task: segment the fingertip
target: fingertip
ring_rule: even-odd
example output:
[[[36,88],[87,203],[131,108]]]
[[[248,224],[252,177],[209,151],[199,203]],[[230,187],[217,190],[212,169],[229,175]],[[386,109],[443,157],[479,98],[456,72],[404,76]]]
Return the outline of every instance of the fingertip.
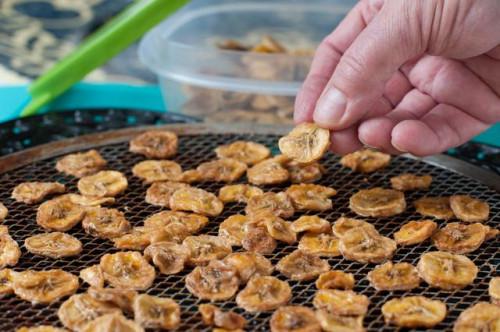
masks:
[[[391,139],[391,144],[399,151],[412,154],[418,156],[426,156],[438,153],[440,152],[439,138],[436,135],[429,127],[422,122],[417,120],[405,120],[396,125],[392,130]]]
[[[401,154],[401,151],[395,148],[391,143],[391,134],[393,129],[397,123],[389,118],[384,117],[380,117],[367,120],[361,123],[358,130],[358,135],[360,140],[363,144],[386,152],[392,154]]]
[[[351,127],[344,130],[339,131],[331,133],[331,143],[330,150],[336,154],[343,155],[356,151],[363,148],[363,144],[359,140],[357,134],[357,127]]]

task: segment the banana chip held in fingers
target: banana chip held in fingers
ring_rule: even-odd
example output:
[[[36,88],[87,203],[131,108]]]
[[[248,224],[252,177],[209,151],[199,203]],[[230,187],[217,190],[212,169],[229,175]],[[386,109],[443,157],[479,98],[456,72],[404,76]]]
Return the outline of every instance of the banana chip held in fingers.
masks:
[[[305,164],[316,161],[323,157],[330,145],[330,131],[319,127],[315,124],[311,123],[304,123],[295,127],[288,135],[281,138],[278,143],[280,150],[284,155],[297,162]]]

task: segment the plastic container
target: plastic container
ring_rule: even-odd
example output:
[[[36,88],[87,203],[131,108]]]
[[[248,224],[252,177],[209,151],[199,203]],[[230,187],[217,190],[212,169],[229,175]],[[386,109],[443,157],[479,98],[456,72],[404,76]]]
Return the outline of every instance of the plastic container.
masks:
[[[164,99],[168,109],[204,118],[208,121],[278,123],[291,122],[294,98],[307,74],[314,50],[321,40],[334,29],[352,6],[353,1],[317,0],[294,1],[290,0],[279,0],[267,1],[204,0],[196,1],[149,32],[141,41],[139,52],[140,60],[157,74]],[[276,53],[263,53],[222,49],[218,47],[229,39],[237,41],[246,46],[256,46],[268,35],[286,49]]]

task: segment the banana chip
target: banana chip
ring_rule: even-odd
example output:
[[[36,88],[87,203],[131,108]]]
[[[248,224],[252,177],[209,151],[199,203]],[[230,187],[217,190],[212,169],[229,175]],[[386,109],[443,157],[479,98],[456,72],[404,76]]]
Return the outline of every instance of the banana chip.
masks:
[[[321,332],[321,327],[317,319],[313,310],[304,306],[284,306],[277,309],[273,314],[270,321],[271,332]]]
[[[243,284],[247,283],[252,277],[263,276],[267,276],[272,274],[274,267],[268,259],[262,255],[254,252],[237,252],[229,255],[225,257],[223,261],[234,268],[240,280]]]
[[[429,252],[422,255],[417,265],[418,272],[421,278],[426,281],[429,285],[440,288],[444,290],[450,290],[461,289],[472,283],[476,277],[478,269],[474,263],[468,258],[462,255],[453,254],[445,252],[438,251],[436,252]]]
[[[8,210],[3,203],[0,202],[0,223],[4,221],[8,215]]]
[[[331,229],[330,224],[327,220],[315,215],[311,216],[304,216],[306,215],[300,217],[291,224],[291,230],[297,233],[306,232],[311,234],[316,233],[316,234],[323,233],[329,233]]]
[[[353,291],[349,290],[321,289],[316,292],[313,302],[314,307],[319,310],[327,310],[332,313],[344,316],[361,316],[366,314],[370,301],[365,295],[358,294]]]
[[[62,196],[50,200],[43,203],[38,207],[36,219],[37,224],[43,228],[50,231],[57,231],[64,232],[69,230],[82,221],[85,215],[85,211],[83,207],[72,202],[68,196]]]
[[[432,238],[434,244],[440,251],[446,251],[458,254],[463,254],[472,252],[479,248],[486,238],[487,228],[480,223],[467,224],[455,223],[448,223],[434,234]]]
[[[173,193],[177,190],[183,188],[187,188],[190,186],[186,184],[178,182],[165,181],[163,182],[154,182],[147,190],[145,200],[148,204],[169,208],[170,206],[170,199]]]
[[[198,309],[202,317],[203,324],[210,326],[214,326],[228,330],[232,330],[243,329],[247,323],[244,317],[232,311],[223,311],[214,305],[210,304],[200,304]]]
[[[488,292],[491,299],[491,302],[495,304],[500,305],[500,277],[494,277],[490,280],[489,285]],[[1,295],[1,290],[0,293]]]
[[[365,332],[363,325],[363,320],[364,316],[344,316],[332,313],[327,310],[322,309],[316,311],[316,316],[324,332]]]
[[[330,144],[330,130],[319,128],[316,124],[310,123],[304,123],[295,127],[288,135],[281,138],[278,143],[280,150],[284,155],[297,162],[305,164],[319,160],[325,153],[327,151]]]
[[[320,258],[316,255],[306,253],[301,250],[295,250],[295,251],[281,259],[276,265],[276,269],[284,275],[293,280],[310,280],[331,269],[327,261]]]
[[[489,205],[485,202],[471,197],[466,195],[454,195],[450,197],[450,206],[453,212],[456,216],[459,219],[466,222],[482,222],[487,220],[489,216]]]
[[[290,179],[292,183],[312,183],[320,180],[323,175],[326,172],[319,162],[315,162],[308,164],[302,164],[295,161],[291,161],[286,163],[285,167],[288,171],[290,175]]]
[[[216,236],[206,235],[201,235],[197,236],[188,236],[185,240],[184,238],[183,245],[190,251],[189,263],[195,265],[202,265],[212,260],[221,259],[228,255],[232,252],[232,248],[225,240],[221,238]]]
[[[98,197],[84,196],[77,194],[67,194],[59,197],[67,197],[74,204],[79,205],[83,207],[98,207],[102,205],[114,204],[115,202],[115,198],[113,197]]]
[[[270,156],[270,150],[265,146],[261,144],[255,142],[247,141],[235,141],[235,142],[225,145],[220,146],[215,149],[215,152],[218,158],[229,158],[237,160],[244,163],[248,165],[254,165]]]
[[[428,190],[432,182],[432,176],[428,175],[419,176],[414,174],[406,173],[401,175],[390,178],[391,184],[393,189],[401,191],[427,190]]]
[[[80,332],[96,332],[109,331],[132,332],[144,332],[144,329],[138,325],[138,324],[131,320],[126,319],[122,314],[118,313],[109,314],[103,315],[99,317],[84,325]]]
[[[151,130],[139,135],[130,141],[130,145],[129,149],[131,152],[143,155],[148,158],[157,159],[167,159],[173,156],[177,153],[178,143],[178,138],[175,133],[168,131]]]
[[[227,185],[223,187],[219,190],[219,194],[218,196],[220,200],[224,203],[238,202],[239,203],[247,203],[250,198],[260,195],[264,194],[263,190],[257,187],[245,184],[236,184],[234,185]]]
[[[453,211],[450,206],[450,197],[424,197],[415,201],[414,204],[417,212],[424,216],[435,217],[433,218],[446,220],[451,219],[455,216]]]
[[[146,183],[151,183],[163,181],[180,181],[182,178],[182,170],[181,166],[177,163],[172,161],[166,160],[147,160],[137,163],[132,169],[132,173],[137,177],[141,179]]]
[[[236,214],[238,215],[233,215],[225,219],[219,226],[219,230],[218,234],[221,238],[226,240],[231,246],[242,246],[242,241],[245,235],[245,228],[247,221],[247,217],[242,215]]]
[[[70,154],[65,156],[57,161],[56,166],[57,171],[80,178],[86,176],[94,174],[103,169],[107,164],[106,160],[102,158],[98,151],[94,150],[90,150],[85,152]]]
[[[284,192],[275,193],[273,192],[268,192],[251,198],[250,198],[245,209],[246,215],[252,218],[257,216],[263,213],[267,214],[270,213],[283,218],[289,218],[294,214],[295,210],[293,206],[292,202],[289,196]]]
[[[356,229],[361,228],[367,228],[376,231],[374,226],[371,224],[363,220],[356,219],[343,217],[341,217],[337,219],[332,227],[332,231],[334,235],[340,238],[350,230],[356,228]]]
[[[339,239],[333,235],[321,233],[321,234],[307,233],[302,236],[298,245],[298,249],[310,254],[327,257],[335,257],[341,255],[339,248]]]
[[[191,233],[196,233],[200,231],[208,222],[208,218],[205,216],[197,214],[178,211],[162,211],[151,216],[147,218],[144,222],[144,227],[153,229],[158,228],[163,228],[169,225],[174,224],[181,224],[187,227],[187,230]]]
[[[221,261],[216,260],[212,260],[205,266],[199,266],[186,276],[185,284],[187,289],[194,295],[200,299],[215,301],[227,300],[233,297],[237,292],[239,284],[239,280],[236,274],[236,270],[231,266]]]
[[[414,245],[423,242],[429,238],[430,238],[437,228],[437,225],[434,221],[426,219],[426,220],[415,221],[411,221],[403,225],[398,231],[394,233],[394,238],[397,244],[405,246],[408,245]]]
[[[15,266],[18,262],[21,255],[21,251],[20,251],[18,243],[9,235],[7,226],[0,226],[0,269],[4,268],[8,266]]]
[[[182,245],[171,242],[158,242],[148,246],[144,252],[145,259],[152,262],[160,271],[160,273],[167,275],[176,274],[182,271],[190,256],[190,252],[189,249]]]
[[[421,280],[415,267],[408,263],[398,263],[394,264],[391,262],[386,262],[386,263],[376,266],[373,270],[368,273],[367,278],[371,286],[378,290],[387,290],[391,291],[396,290],[410,290],[416,288],[420,285]]]
[[[16,186],[13,191],[11,197],[18,202],[28,204],[35,204],[40,202],[44,200],[47,196],[51,195],[64,193],[66,189],[65,185],[57,182],[25,182]]]
[[[290,176],[289,171],[285,168],[284,164],[287,159],[283,156],[275,156],[275,157],[261,161],[252,167],[247,170],[247,176],[248,180],[251,184],[258,185],[270,185],[283,183],[289,180]]]
[[[70,273],[64,271],[60,269],[51,269],[53,270],[37,271],[28,270],[14,274],[13,287],[12,285],[15,294],[22,299],[30,302],[33,304],[43,303],[41,304],[48,304],[55,302],[61,298],[75,293],[79,286],[78,278]]]
[[[121,173],[117,171],[100,171],[98,173],[80,178],[77,185],[79,190],[81,194],[85,196],[102,197],[113,197],[117,196],[122,193],[126,190],[128,186],[128,182],[125,176]]]
[[[355,280],[353,274],[344,272],[339,270],[332,270],[334,271],[323,272],[317,279],[315,284],[318,289],[335,289],[350,290],[354,288]]]
[[[213,194],[202,189],[191,187],[187,188],[183,188],[179,189],[172,194],[169,204],[172,210],[189,211],[200,214],[210,216],[218,216],[222,211],[224,207],[223,203]]]
[[[389,164],[391,159],[390,155],[377,151],[369,149],[364,149],[346,155],[341,158],[340,162],[343,166],[351,169],[356,172],[367,173],[371,173],[376,171],[385,167]]]
[[[453,332],[481,332],[485,331],[492,332],[498,332],[500,329],[500,307],[486,302],[479,302],[470,307],[462,312],[455,323],[453,330]]]
[[[240,291],[236,298],[236,302],[238,306],[249,312],[270,311],[278,308],[288,303],[292,297],[292,292],[288,283],[271,276],[261,276],[257,277],[252,277],[244,289]]]
[[[323,211],[328,210],[332,208],[332,204],[330,197],[336,195],[336,190],[332,188],[314,184],[296,184],[291,186],[286,190],[286,194],[289,196],[292,201],[294,208],[298,210],[304,210]]]
[[[100,267],[107,282],[114,287],[119,288],[128,288],[138,290],[145,290],[151,286],[155,278],[155,270],[144,258],[139,252],[118,252],[113,254],[106,254],[100,258]]]
[[[136,250],[141,251],[151,244],[154,237],[163,237],[163,234],[158,234],[164,231],[163,229],[154,229],[143,227],[133,227],[129,232],[120,236],[112,238],[113,243],[115,248],[125,250]]]
[[[134,313],[134,320],[144,328],[159,329],[176,329],[180,325],[181,319],[180,315],[181,315],[180,307],[174,300],[145,294],[137,295],[133,305]]]
[[[14,293],[13,286],[13,282],[15,274],[14,270],[8,269],[0,269],[0,299],[3,297]]]
[[[263,212],[251,219],[252,225],[264,226],[270,236],[276,240],[291,244],[296,243],[297,239],[296,233],[291,229],[291,223],[286,221],[281,218],[270,213],[265,213]],[[244,226],[247,227],[247,225]]]
[[[346,232],[340,239],[339,249],[343,256],[347,259],[363,263],[380,263],[391,258],[396,250],[396,242],[389,238],[382,236],[374,229],[362,227],[352,229]]]
[[[99,288],[103,288],[105,282],[103,273],[99,265],[93,265],[88,267],[81,270],[80,269],[79,277],[90,286]]]
[[[265,226],[257,225],[259,224],[250,223],[245,226],[245,236],[241,242],[243,248],[249,251],[254,252],[261,254],[270,254],[276,249],[277,243],[275,239],[269,234]]]
[[[421,327],[422,328],[429,328],[433,327],[441,322],[445,319],[447,311],[446,305],[442,302],[438,300],[432,300],[422,296],[407,296],[409,297],[395,298],[390,300],[382,306],[382,312],[386,323],[395,325],[400,327],[413,328]]]
[[[367,217],[387,217],[396,215],[402,213],[406,207],[406,203],[404,195],[402,192],[390,189],[385,189],[376,187],[378,188],[367,189],[359,191],[350,198],[349,205],[350,209],[359,215]]]
[[[126,288],[109,288],[90,287],[87,292],[92,298],[101,302],[112,305],[119,308],[123,311],[129,313],[133,312],[133,303],[138,294],[135,290],[130,289]]]
[[[51,233],[47,233],[35,235],[27,238],[24,243],[26,249],[31,253],[56,259],[66,257],[77,256],[82,250],[82,243],[76,238],[68,234],[59,232],[53,232]]]
[[[99,238],[110,239],[124,235],[131,229],[131,225],[125,218],[124,214],[120,211],[116,209],[103,208],[99,207],[95,207],[86,209],[86,214],[83,220],[82,225],[86,233]]]

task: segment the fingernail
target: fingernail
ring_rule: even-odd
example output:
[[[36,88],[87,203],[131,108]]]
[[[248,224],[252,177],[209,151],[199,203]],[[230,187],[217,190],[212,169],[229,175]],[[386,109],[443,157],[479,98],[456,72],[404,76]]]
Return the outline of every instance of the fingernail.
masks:
[[[327,91],[319,100],[313,115],[314,121],[319,125],[326,128],[335,128],[345,111],[347,105],[347,101],[345,95],[340,91],[334,88]]]

